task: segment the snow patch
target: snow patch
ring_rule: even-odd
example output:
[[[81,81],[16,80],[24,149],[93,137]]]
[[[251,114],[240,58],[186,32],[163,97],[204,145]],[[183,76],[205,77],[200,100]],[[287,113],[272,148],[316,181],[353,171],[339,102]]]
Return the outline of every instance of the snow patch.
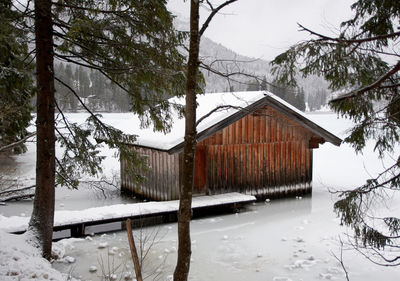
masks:
[[[51,264],[45,259],[41,257],[40,250],[26,241],[32,240],[29,233],[22,235],[15,235],[6,233],[0,230],[0,279],[5,280],[52,280],[57,281],[74,280],[76,279],[68,279],[67,275],[63,274],[52,268]]]
[[[300,259],[302,260],[297,260],[292,264],[284,266],[290,270],[297,269],[301,268],[302,269],[309,270],[309,268],[313,266],[318,262],[315,260],[306,260]]]
[[[103,249],[107,247],[108,247],[108,243],[106,242],[101,242],[100,244],[99,242],[98,249]]]
[[[278,277],[273,277],[273,281],[291,281],[293,280],[287,277],[283,277],[277,276]]]

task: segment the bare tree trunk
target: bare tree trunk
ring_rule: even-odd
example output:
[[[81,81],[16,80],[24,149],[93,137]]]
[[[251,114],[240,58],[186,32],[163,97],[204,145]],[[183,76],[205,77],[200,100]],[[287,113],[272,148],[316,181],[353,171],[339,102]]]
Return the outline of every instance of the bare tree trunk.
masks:
[[[196,145],[196,98],[198,63],[200,35],[199,34],[199,1],[195,0],[191,0],[190,29],[190,36],[189,57],[187,73],[186,92],[185,125],[183,168],[182,183],[180,189],[180,201],[178,217],[178,252],[177,263],[174,274],[174,281],[187,281],[190,267],[191,249],[190,227],[193,183],[194,160]]]
[[[54,219],[55,183],[55,133],[54,110],[54,94],[53,47],[51,7],[51,0],[35,0],[35,26],[36,48],[37,88],[37,149],[36,172],[36,186],[35,197],[32,215],[29,224],[29,229],[38,240],[41,247],[43,257],[49,259],[51,255],[52,236]]]

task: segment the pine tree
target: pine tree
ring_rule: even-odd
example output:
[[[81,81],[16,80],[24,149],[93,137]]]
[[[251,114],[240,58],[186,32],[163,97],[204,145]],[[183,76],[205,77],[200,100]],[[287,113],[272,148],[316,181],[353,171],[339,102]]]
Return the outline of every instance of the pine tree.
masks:
[[[375,139],[375,149],[382,157],[386,154],[396,155],[393,164],[386,168],[376,177],[370,179],[363,185],[341,194],[341,199],[335,203],[335,209],[341,219],[342,224],[350,226],[354,231],[355,245],[372,249],[375,254],[367,257],[380,264],[400,265],[400,256],[394,252],[388,257],[385,252],[380,252],[382,248],[398,249],[400,245],[400,218],[393,216],[389,216],[374,220],[370,208],[373,203],[386,198],[387,191],[400,191],[400,158],[395,148],[400,141],[400,94],[400,53],[398,42],[400,35],[400,1],[390,0],[358,0],[351,7],[355,14],[353,18],[341,24],[340,34],[336,37],[328,36],[314,32],[302,26],[302,30],[310,33],[314,38],[294,46],[274,59],[274,71],[280,82],[295,85],[294,78],[298,70],[304,75],[322,75],[330,84],[330,90],[346,90],[347,94],[342,95],[329,102],[336,112],[353,120],[356,124],[344,141],[353,146],[356,151],[362,151],[368,139]],[[379,230],[373,226],[376,221],[380,222]]]
[[[268,84],[265,76],[264,76],[261,83],[260,87],[260,91],[261,90],[265,91],[268,90]]]
[[[305,111],[306,107],[305,104],[305,96],[304,89],[302,88],[297,88],[297,91],[295,93],[295,104],[293,104],[296,108],[302,111]]]
[[[32,118],[31,111],[31,100],[33,96],[33,68],[29,63],[31,59],[28,54],[27,38],[23,18],[19,12],[11,8],[12,4],[12,0],[2,0],[0,3],[0,17],[2,21],[0,25],[0,148],[10,145],[24,139],[28,136],[27,128]],[[14,153],[20,153],[26,151],[25,145],[21,143],[10,148]]]
[[[259,91],[260,89],[260,84],[258,80],[257,79],[253,79],[255,80],[252,80],[247,83],[247,87],[246,91]]]
[[[185,76],[183,72],[184,57],[177,51],[185,38],[185,34],[176,32],[173,28],[172,17],[165,7],[166,2],[158,0],[140,1],[127,0],[119,1],[65,1],[35,0],[33,12],[28,6],[26,16],[34,15],[33,21],[35,30],[37,81],[37,160],[36,191],[33,211],[29,225],[29,230],[38,241],[44,257],[49,258],[51,253],[51,244],[54,210],[54,188],[56,183],[74,188],[78,186],[78,179],[84,173],[93,176],[100,172],[103,157],[99,156],[99,147],[103,142],[111,148],[119,148],[119,153],[129,160],[132,165],[141,165],[144,161],[124,144],[135,142],[135,135],[125,135],[120,131],[103,123],[98,116],[89,111],[90,115],[84,127],[68,121],[61,108],[55,101],[54,80],[69,90],[68,99],[68,106],[75,109],[74,101],[79,102],[82,107],[89,110],[80,98],[74,83],[67,83],[54,75],[54,58],[73,64],[95,70],[116,84],[129,95],[133,110],[147,120],[153,121],[157,129],[167,130],[170,122],[169,104],[165,99],[165,95],[182,94]],[[62,158],[55,158],[55,132],[57,132],[57,139],[64,150]],[[59,110],[61,118],[55,127],[54,112],[55,106]],[[67,79],[73,75],[66,74]]]
[[[76,69],[75,74],[75,78],[77,81],[79,86],[78,89],[79,96],[85,98],[89,96],[89,86],[90,84],[88,72],[81,66],[80,66]]]

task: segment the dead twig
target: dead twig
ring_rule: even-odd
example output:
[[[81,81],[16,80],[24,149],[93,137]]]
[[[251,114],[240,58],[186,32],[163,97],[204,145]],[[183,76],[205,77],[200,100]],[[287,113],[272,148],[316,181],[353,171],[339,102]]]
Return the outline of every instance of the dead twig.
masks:
[[[331,252],[331,253],[335,259],[339,262],[345,274],[346,280],[349,281],[350,281],[349,278],[348,272],[344,264],[343,257],[343,242],[339,236],[340,246],[340,257],[338,257],[335,253]]]

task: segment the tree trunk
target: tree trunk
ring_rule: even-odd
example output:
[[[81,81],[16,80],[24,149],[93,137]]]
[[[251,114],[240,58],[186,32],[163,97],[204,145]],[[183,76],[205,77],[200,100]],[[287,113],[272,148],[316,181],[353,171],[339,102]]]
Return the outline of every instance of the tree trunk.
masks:
[[[183,166],[182,183],[180,189],[180,201],[178,217],[178,252],[177,263],[174,274],[174,281],[187,281],[190,267],[191,249],[190,228],[192,196],[193,184],[194,161],[196,145],[196,99],[197,79],[199,48],[199,1],[195,0],[191,0],[190,29],[190,36],[189,57],[187,73],[186,92],[185,127]]]
[[[49,259],[51,255],[51,250],[54,216],[55,186],[55,133],[54,110],[54,94],[53,47],[51,7],[51,0],[37,0],[35,3],[35,23],[37,83],[37,149],[36,172],[36,186],[35,197],[32,215],[29,224],[29,230],[38,241],[41,248],[43,257]]]

